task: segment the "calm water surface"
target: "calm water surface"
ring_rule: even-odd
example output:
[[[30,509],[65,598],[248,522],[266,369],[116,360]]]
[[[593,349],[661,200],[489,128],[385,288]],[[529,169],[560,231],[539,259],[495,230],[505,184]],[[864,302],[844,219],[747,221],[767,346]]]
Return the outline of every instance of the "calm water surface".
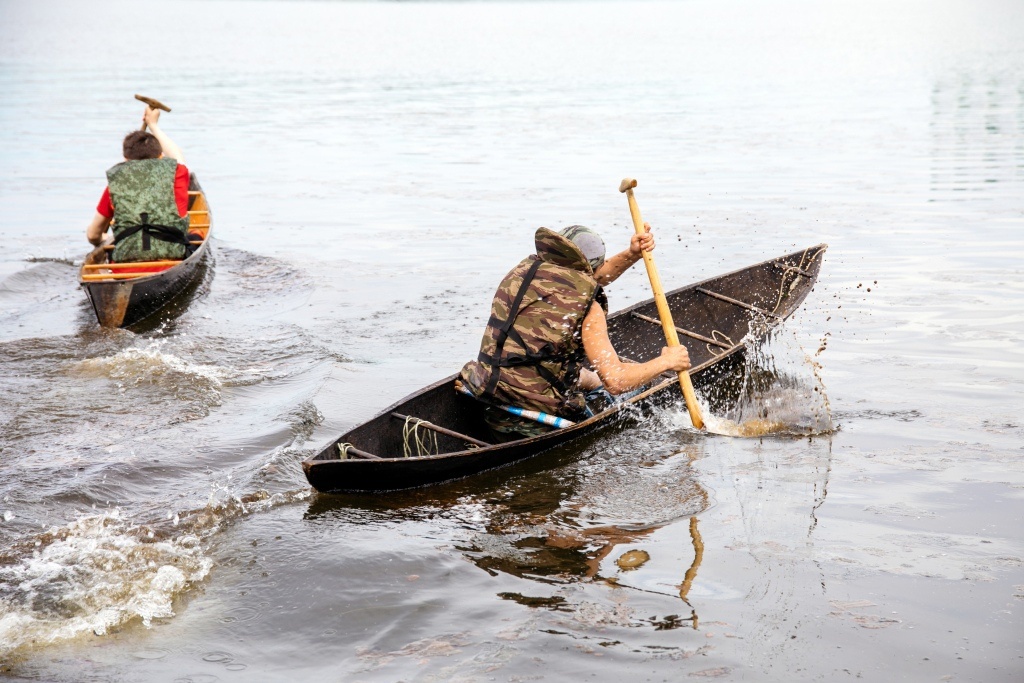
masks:
[[[74,2],[0,0],[0,235],[0,655],[0,677],[50,681],[373,681],[680,680],[1022,680],[1024,669],[1024,5],[1013,0],[626,3]],[[638,178],[637,200],[658,234],[661,277],[670,288],[823,241],[831,244],[819,284],[799,313],[750,360],[779,379],[757,398],[774,416],[817,436],[734,439],[693,434],[679,408],[629,420],[585,441],[513,468],[431,489],[381,497],[324,496],[310,492],[298,463],[337,435],[474,356],[493,287],[509,266],[531,251],[536,226],[594,225],[619,249],[632,230],[618,182],[626,174]],[[135,332],[99,330],[75,278],[88,222],[124,135],[140,118],[135,91],[172,105],[162,121],[211,197],[216,238],[208,276],[183,314]],[[645,273],[635,268],[610,290],[614,309],[648,297]],[[645,550],[650,560],[631,571],[616,563],[627,550]]]

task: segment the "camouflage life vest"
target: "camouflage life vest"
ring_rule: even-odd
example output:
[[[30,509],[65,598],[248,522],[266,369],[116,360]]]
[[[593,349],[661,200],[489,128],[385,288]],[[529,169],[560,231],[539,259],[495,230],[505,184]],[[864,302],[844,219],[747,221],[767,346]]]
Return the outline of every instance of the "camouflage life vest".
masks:
[[[583,320],[595,299],[606,305],[602,291],[587,260],[573,243],[551,230],[539,228],[535,237],[537,253],[523,260],[507,274],[497,289],[477,360],[466,364],[460,375],[462,382],[476,397],[486,402],[516,406],[577,418],[586,408],[582,392],[578,388],[580,370],[585,361],[581,332]]]
[[[175,198],[174,184],[178,163],[175,159],[146,159],[125,161],[114,166],[107,171],[108,186],[114,209],[113,233],[115,246],[112,259],[117,262],[129,262],[185,258],[189,218],[180,216]]]

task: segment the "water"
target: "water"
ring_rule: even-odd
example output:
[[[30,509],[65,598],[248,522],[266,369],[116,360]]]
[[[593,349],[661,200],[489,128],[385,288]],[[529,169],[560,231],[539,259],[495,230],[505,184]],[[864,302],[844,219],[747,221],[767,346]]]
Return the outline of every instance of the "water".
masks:
[[[891,679],[1016,681],[1024,677],[1024,452],[1024,313],[1024,6],[1010,0],[905,2],[454,3],[234,2],[81,3],[0,1],[0,233],[0,538],[0,671],[9,678],[39,680],[577,680],[712,678],[727,680]],[[535,227],[586,223],[624,247],[632,228],[618,182],[637,177],[637,200],[657,232],[660,275],[668,289],[822,241],[830,244],[821,279],[802,309],[758,356],[779,380],[720,418],[781,420],[791,433],[754,439],[697,436],[679,408],[635,420],[519,467],[432,489],[381,497],[319,496],[309,491],[300,460],[398,398],[458,369],[475,351],[495,282],[530,249]],[[139,333],[97,330],[72,264],[87,251],[83,233],[124,134],[138,123],[135,91],[172,106],[162,120],[211,198],[216,239],[211,272],[182,316]],[[610,289],[614,310],[649,296],[646,275],[636,267]],[[651,558],[632,570],[617,564],[631,550]]]

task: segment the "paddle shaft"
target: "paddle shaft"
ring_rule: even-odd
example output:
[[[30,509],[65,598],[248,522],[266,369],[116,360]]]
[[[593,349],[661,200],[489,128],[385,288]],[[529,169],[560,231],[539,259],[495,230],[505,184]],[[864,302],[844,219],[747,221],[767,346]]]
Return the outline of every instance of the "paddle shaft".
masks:
[[[657,309],[668,346],[680,346],[677,332],[652,254],[644,250],[642,254],[651,284]],[[704,429],[704,424],[689,375],[687,371],[679,371],[678,377],[692,424],[698,429]],[[644,224],[632,188],[625,190],[630,212],[636,233],[642,235],[645,231]]]

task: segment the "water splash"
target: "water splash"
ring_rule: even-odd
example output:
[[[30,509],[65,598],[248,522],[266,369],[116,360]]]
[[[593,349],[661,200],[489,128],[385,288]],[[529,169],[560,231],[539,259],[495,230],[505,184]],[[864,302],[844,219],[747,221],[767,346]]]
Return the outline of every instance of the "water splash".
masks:
[[[202,363],[193,358],[184,340],[171,338],[154,341],[144,345],[125,348],[111,355],[83,359],[70,364],[65,372],[78,379],[108,380],[116,386],[118,392],[102,392],[112,401],[163,401],[172,397],[180,406],[173,414],[173,421],[188,421],[205,417],[210,409],[221,404],[225,388],[254,385],[283,373],[276,371],[271,363],[250,363],[235,367],[223,361],[213,364]]]
[[[41,646],[91,633],[101,635],[136,618],[148,627],[152,620],[173,616],[172,602],[175,596],[207,575],[213,563],[204,554],[197,536],[189,534],[161,539],[124,519],[118,509],[104,514],[83,517],[62,528],[53,528],[34,541],[35,549],[28,555],[0,567],[0,654],[27,646]]]
[[[832,433],[835,429],[817,358],[824,349],[824,341],[813,357],[804,350],[792,332],[776,330],[755,341],[749,342],[738,388],[723,410],[716,414],[709,409],[708,400],[699,400],[707,431],[717,435],[752,438],[773,435],[811,436]],[[671,416],[677,427],[693,427],[688,414],[684,409]]]
[[[144,348],[130,347],[110,356],[82,360],[72,365],[72,372],[81,376],[104,377],[114,380],[123,386],[156,383],[166,380],[197,383],[212,391],[219,391],[232,375],[231,371],[218,366],[195,363],[163,351],[166,340],[153,341]]]
[[[56,527],[16,545],[7,556],[0,555],[0,655],[58,643],[88,634],[103,635],[136,620],[148,628],[153,620],[174,617],[173,601],[209,575],[214,561],[204,553],[203,542],[230,520],[309,498],[309,489],[272,494],[262,489],[246,495],[232,494],[222,487],[215,487],[205,508],[167,513],[165,521],[147,523],[129,520],[120,509],[81,517],[64,527]]]
[[[40,256],[30,256],[23,259],[29,263],[55,263],[74,267],[81,264],[73,259],[66,257]]]

